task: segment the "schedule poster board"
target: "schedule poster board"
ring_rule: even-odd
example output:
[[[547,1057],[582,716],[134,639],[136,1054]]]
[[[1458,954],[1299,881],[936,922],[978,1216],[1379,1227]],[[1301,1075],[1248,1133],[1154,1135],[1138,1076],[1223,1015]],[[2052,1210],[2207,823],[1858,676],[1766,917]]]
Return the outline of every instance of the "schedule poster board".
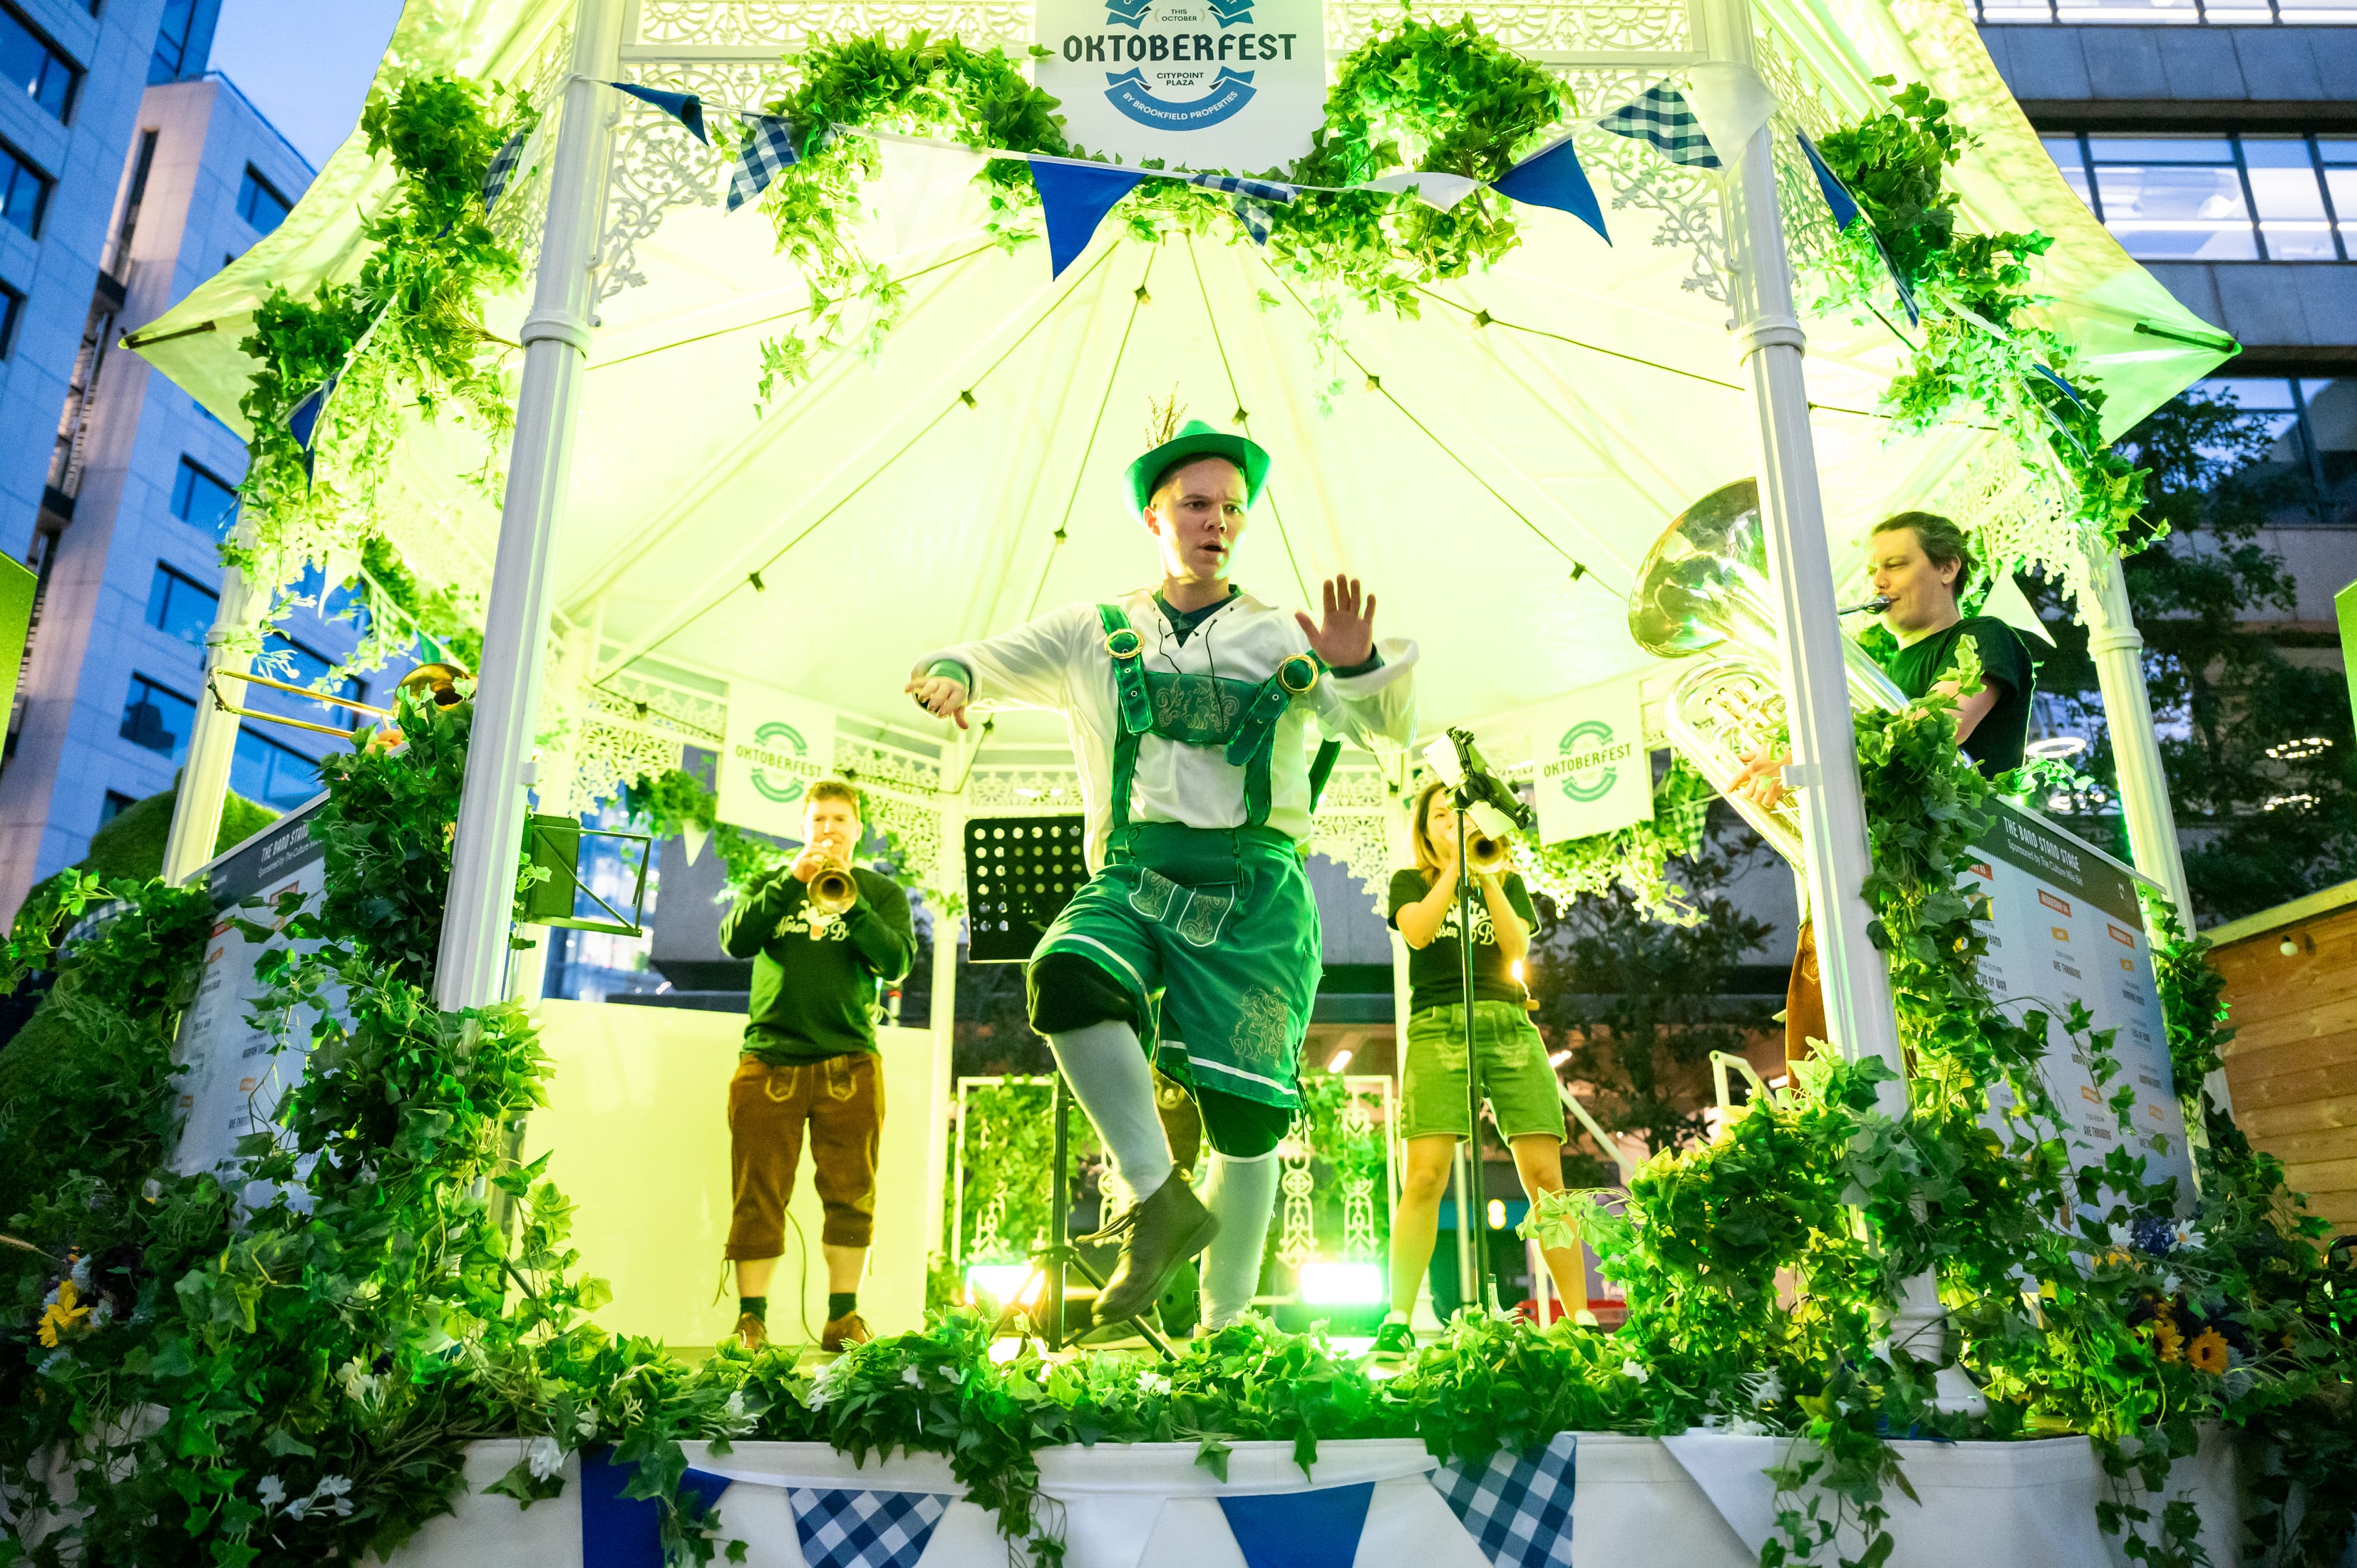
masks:
[[[178,1101],[184,1121],[170,1168],[179,1173],[230,1172],[240,1137],[273,1130],[274,1112],[284,1096],[300,1082],[306,1059],[297,1046],[280,1051],[270,1035],[253,1026],[250,1015],[266,989],[254,976],[255,961],[266,948],[285,940],[251,941],[230,922],[232,914],[275,929],[284,920],[272,908],[239,911],[242,901],[259,896],[272,902],[290,891],[316,897],[324,886],[324,853],[308,833],[309,820],[325,795],[296,809],[214,863],[208,880],[217,915],[206,949],[203,976],[180,1026],[176,1056],[185,1067]],[[262,1201],[266,1194],[248,1193],[248,1202]],[[294,945],[301,951],[318,945],[309,941]]]
[[[2036,1008],[2050,1015],[2045,1076],[2077,1160],[2097,1165],[2125,1142],[2144,1156],[2147,1181],[2176,1176],[2180,1203],[2193,1201],[2192,1168],[2182,1112],[2173,1082],[2162,1010],[2134,878],[2127,869],[2083,841],[2027,811],[1998,801],[1996,821],[1969,869],[1968,885],[1986,892],[1990,899],[1989,947],[1980,976],[2008,1018]],[[2095,1083],[2083,1041],[2074,1042],[2063,1026],[2074,999],[2092,1015],[2091,1031],[2115,1030],[2113,1051],[2122,1073],[2101,1090]],[[2134,1135],[2123,1132],[2108,1100],[2124,1083],[2135,1090]]]

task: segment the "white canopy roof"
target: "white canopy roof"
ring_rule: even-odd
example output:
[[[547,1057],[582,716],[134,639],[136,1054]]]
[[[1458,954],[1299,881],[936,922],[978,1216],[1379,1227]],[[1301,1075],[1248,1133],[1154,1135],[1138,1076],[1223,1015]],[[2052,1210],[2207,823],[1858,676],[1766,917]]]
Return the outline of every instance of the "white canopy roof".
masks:
[[[1557,211],[1522,209],[1523,243],[1494,270],[1426,291],[1419,321],[1345,313],[1346,360],[1320,362],[1307,306],[1243,238],[1134,242],[1114,217],[1060,281],[1039,244],[1003,252],[978,232],[980,205],[928,215],[931,235],[897,255],[889,217],[870,221],[868,244],[907,285],[906,316],[871,362],[839,353],[764,414],[754,408],[760,339],[809,298],[760,214],[717,206],[733,144],[706,154],[667,119],[616,96],[624,128],[608,208],[603,287],[555,565],[556,604],[571,624],[596,628],[601,675],[639,655],[718,680],[748,679],[908,728],[903,671],[925,646],[1007,627],[1060,602],[1108,596],[1155,573],[1119,476],[1140,447],[1147,400],[1175,394],[1193,416],[1245,425],[1275,456],[1273,482],[1245,536],[1238,576],[1266,598],[1314,602],[1320,575],[1349,570],[1381,595],[1379,630],[1419,639],[1427,724],[1504,712],[1647,663],[1624,627],[1632,571],[1672,515],[1756,466],[1755,417],[1728,337],[1714,252],[1718,212],[1709,176],[1675,168],[1647,147],[1590,129],[1577,144],[1605,199],[1613,243]],[[1930,83],[1981,138],[1955,177],[1972,229],[2040,229],[2057,240],[2041,268],[2053,317],[2106,390],[2115,433],[2218,362],[2213,334],[2125,255],[2066,186],[1998,80],[1959,0],[1763,0],[1763,68],[1792,124],[1821,130],[1878,107],[1878,74]],[[1815,445],[1839,570],[1873,519],[1920,503],[1973,514],[2038,501],[1989,477],[2018,467],[1998,434],[1963,425],[1898,441],[1871,410],[1902,355],[1889,328],[1843,317],[1808,319]],[[391,173],[355,136],[278,230],[136,338],[143,353],[233,426],[251,365],[236,346],[274,284],[298,294],[359,270],[362,216],[389,194]],[[749,106],[791,80],[777,53],[821,31],[929,25],[982,41],[1005,35],[1001,7],[637,2],[624,73]],[[1475,18],[1566,75],[1587,117],[1633,97],[1687,57],[1683,7],[1666,5],[1641,49],[1598,32],[1651,26],[1649,6],[1476,5]],[[385,528],[422,575],[484,585],[497,506],[457,477],[481,457],[472,433],[448,425],[414,429],[379,503]],[[565,0],[412,0],[379,80],[424,70],[552,85],[563,69]],[[1788,222],[1803,264],[1832,235],[1813,188],[1786,179]],[[1329,45],[1346,51],[1387,8],[1329,0]],[[545,179],[503,204],[501,221],[534,232]],[[490,303],[493,330],[513,336],[523,293]]]

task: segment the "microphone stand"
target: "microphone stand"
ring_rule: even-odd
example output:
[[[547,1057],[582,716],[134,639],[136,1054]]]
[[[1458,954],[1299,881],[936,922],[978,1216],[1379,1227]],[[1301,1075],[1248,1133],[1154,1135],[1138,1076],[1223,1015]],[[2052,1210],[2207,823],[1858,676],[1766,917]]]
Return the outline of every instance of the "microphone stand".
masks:
[[[1494,1316],[1502,1312],[1487,1243],[1487,1197],[1480,1144],[1481,1077],[1477,1047],[1471,952],[1474,927],[1473,880],[1469,863],[1469,816],[1478,805],[1498,813],[1512,826],[1528,832],[1535,815],[1482,761],[1469,730],[1450,729],[1447,736],[1454,749],[1457,778],[1449,789],[1456,814],[1459,971],[1468,1097],[1469,1130],[1466,1201],[1459,1209],[1469,1231],[1468,1252],[1478,1286],[1466,1281],[1460,1294],[1467,1305],[1480,1304]]]

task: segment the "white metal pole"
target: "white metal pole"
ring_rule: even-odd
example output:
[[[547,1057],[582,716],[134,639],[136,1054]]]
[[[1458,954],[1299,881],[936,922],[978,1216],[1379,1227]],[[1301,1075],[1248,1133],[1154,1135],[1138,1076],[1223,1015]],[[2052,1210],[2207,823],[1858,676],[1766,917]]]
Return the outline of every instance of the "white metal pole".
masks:
[[[604,81],[618,75],[621,0],[576,0],[570,80],[564,95],[533,303],[520,332],[524,356],[508,481],[489,598],[483,659],[453,851],[453,867],[438,961],[438,1004],[447,1010],[489,1004],[505,994],[512,904],[526,808],[527,766],[536,724],[551,607],[550,581],[557,527],[565,500],[582,375],[589,343],[593,283],[617,110]]]
[[[944,897],[930,899],[932,926],[932,956],[931,1002],[931,1061],[925,1196],[926,1255],[930,1261],[948,1256],[945,1241],[949,1179],[957,961],[961,918],[946,908]],[[944,889],[962,886],[956,875],[962,856],[962,813],[946,804],[940,822],[941,847],[934,885]]]
[[[171,885],[182,885],[212,858],[223,815],[240,718],[218,706],[210,689],[199,693],[188,757],[182,768],[166,846],[162,875]],[[218,614],[209,635],[205,671],[210,682],[218,682],[221,700],[242,706],[247,687],[242,677],[250,671],[251,659],[228,650],[227,639],[248,627],[253,596],[241,568],[224,567]]]
[[[2095,662],[2133,865],[2162,886],[2186,932],[2194,930],[2194,915],[2142,664],[2143,639],[2136,626],[2120,559],[2108,555],[2094,563],[2094,592],[2080,603],[2089,628],[2089,650]],[[2220,1111],[2232,1114],[2232,1098],[2223,1069],[2209,1074],[2202,1086]]]
[[[1770,576],[1775,599],[1793,756],[1786,781],[1797,784],[1809,909],[1814,924],[1828,1026],[1834,1044],[1853,1059],[1874,1055],[1899,1072],[1901,1058],[1886,965],[1867,934],[1870,913],[1859,893],[1869,866],[1866,824],[1831,563],[1814,458],[1803,360],[1805,339],[1796,317],[1774,172],[1772,129],[1763,125],[1749,142],[1726,191],[1734,283],[1733,331],[1752,386],[1760,443],[1760,489]],[[1710,0],[1713,56],[1750,68],[1751,19],[1746,0]],[[1881,1108],[1897,1116],[1907,1109],[1903,1083],[1882,1086]]]
[[[1828,542],[1815,465],[1803,360],[1805,339],[1797,318],[1775,176],[1772,121],[1753,133],[1725,189],[1733,285],[1732,329],[1752,385],[1761,447],[1760,489],[1793,756],[1787,781],[1798,785],[1809,907],[1815,930],[1828,1029],[1836,1047],[1852,1060],[1878,1057],[1894,1074],[1878,1091],[1878,1107],[1895,1118],[1908,1112],[1904,1069],[1886,964],[1867,934],[1870,913],[1860,893],[1871,862]],[[1934,1364],[1942,1360],[1942,1312],[1932,1274],[1905,1281],[1890,1331],[1893,1341]],[[1750,70],[1754,59],[1749,0],[1708,0],[1704,9],[1712,57]],[[1986,1402],[1958,1367],[1940,1369],[1938,1404],[1955,1410],[1986,1409]]]

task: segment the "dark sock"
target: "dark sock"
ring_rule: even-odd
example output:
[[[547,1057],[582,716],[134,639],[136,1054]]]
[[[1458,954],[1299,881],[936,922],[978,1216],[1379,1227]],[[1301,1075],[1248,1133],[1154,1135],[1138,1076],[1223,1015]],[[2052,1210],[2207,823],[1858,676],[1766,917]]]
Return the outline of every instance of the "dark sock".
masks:
[[[852,1292],[830,1293],[827,1309],[830,1321],[839,1319],[855,1312],[856,1307],[856,1292]]]
[[[761,1322],[766,1323],[767,1297],[762,1296],[740,1296],[740,1315],[748,1315]]]

